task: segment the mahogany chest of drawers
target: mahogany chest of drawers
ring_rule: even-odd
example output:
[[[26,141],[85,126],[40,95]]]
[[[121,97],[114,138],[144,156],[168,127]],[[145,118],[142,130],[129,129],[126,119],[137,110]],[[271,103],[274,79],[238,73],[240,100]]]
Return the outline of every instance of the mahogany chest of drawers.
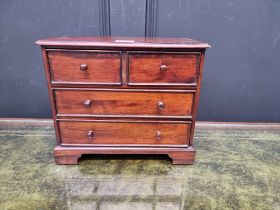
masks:
[[[195,156],[195,150],[193,146],[193,140],[196,116],[199,97],[205,49],[210,45],[190,39],[110,37],[61,37],[36,41],[41,46],[56,132],[57,144],[54,153],[56,164],[77,164],[78,158],[83,154],[167,154],[172,160],[174,164],[193,164]]]

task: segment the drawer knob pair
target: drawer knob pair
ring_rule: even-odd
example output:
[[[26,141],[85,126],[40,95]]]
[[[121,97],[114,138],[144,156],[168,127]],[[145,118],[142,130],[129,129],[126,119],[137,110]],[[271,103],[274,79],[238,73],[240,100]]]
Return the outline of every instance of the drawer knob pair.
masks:
[[[87,64],[81,64],[80,67],[81,72],[82,71],[86,71],[88,68]]]
[[[88,99],[86,100],[84,100],[83,103],[85,107],[90,107],[92,103],[92,100]]]
[[[81,72],[82,71],[86,71],[88,68],[87,64],[81,64],[80,67]],[[161,73],[162,72],[166,72],[167,70],[167,65],[161,65],[160,68]]]
[[[89,139],[93,139],[95,136],[95,135],[94,131],[90,130],[88,131],[87,131],[86,135]]]
[[[166,72],[167,70],[167,65],[161,65],[160,68],[161,73],[162,72]]]

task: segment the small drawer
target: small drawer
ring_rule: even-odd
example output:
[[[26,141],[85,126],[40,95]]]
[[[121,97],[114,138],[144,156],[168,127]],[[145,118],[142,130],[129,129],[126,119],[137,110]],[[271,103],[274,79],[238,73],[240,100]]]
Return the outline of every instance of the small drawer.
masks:
[[[134,145],[177,145],[188,144],[191,124],[180,122],[169,123],[155,122],[127,122],[123,121],[113,122],[100,122],[94,121],[90,122],[66,121],[60,121],[59,124],[61,140],[61,145],[87,145],[85,146],[106,144],[123,145],[127,144]]]
[[[72,50],[48,50],[47,52],[50,72],[51,76],[51,83],[54,84],[60,83],[65,84],[86,84],[117,85],[121,85],[121,53],[118,51],[94,51]]]
[[[169,92],[157,90],[142,90],[115,89],[117,90],[109,89],[80,89],[55,89],[54,92],[58,117],[59,116],[74,116],[78,117],[83,116],[94,117],[92,116],[111,117],[155,117],[168,118],[166,117],[175,118],[191,118],[195,91],[190,90],[188,91],[171,91]]]
[[[188,53],[180,52],[161,53],[155,52],[156,53],[147,52],[143,53],[137,52],[128,52],[128,60],[129,64],[128,75],[129,85],[150,85],[171,86],[171,85],[175,86],[179,85],[184,86],[193,86],[197,84],[197,80],[199,68],[200,53],[192,52]]]

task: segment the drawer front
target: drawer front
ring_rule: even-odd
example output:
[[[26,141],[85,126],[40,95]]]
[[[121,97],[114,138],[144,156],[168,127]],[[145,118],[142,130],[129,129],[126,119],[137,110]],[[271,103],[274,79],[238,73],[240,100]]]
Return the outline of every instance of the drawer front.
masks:
[[[128,75],[129,79],[129,85],[196,85],[197,81],[198,72],[199,66],[200,53],[136,53],[128,52],[129,71]]]
[[[51,76],[51,82],[54,83],[84,84],[121,84],[121,55],[119,51],[79,51],[75,50],[71,51],[64,50],[48,50],[48,57],[49,65]]]
[[[159,117],[178,116],[191,118],[193,104],[194,92],[170,92],[148,91],[143,92],[139,91],[105,90],[83,90],[79,89],[73,90],[57,89],[55,92],[56,107],[58,116],[74,115],[78,116],[87,115],[102,115],[106,116],[117,115],[121,115],[121,117],[127,116],[146,117],[150,116]]]
[[[83,144],[87,145],[102,144],[136,144],[140,145],[145,144],[152,144],[166,145],[174,144],[172,145],[188,144],[188,140],[190,131],[190,124],[178,123],[168,123],[136,122],[132,123],[126,122],[81,122],[61,121],[59,123],[61,139],[61,145],[74,144]]]

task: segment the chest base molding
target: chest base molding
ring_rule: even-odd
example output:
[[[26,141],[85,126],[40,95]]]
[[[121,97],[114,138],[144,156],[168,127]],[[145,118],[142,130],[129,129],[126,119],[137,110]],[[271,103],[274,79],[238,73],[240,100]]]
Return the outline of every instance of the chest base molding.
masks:
[[[63,164],[74,165],[78,163],[78,159],[84,154],[167,154],[172,160],[172,164],[193,164],[195,159],[195,154],[196,152],[193,146],[191,146],[184,148],[179,148],[149,147],[87,147],[69,147],[55,146],[54,153],[56,164]]]

